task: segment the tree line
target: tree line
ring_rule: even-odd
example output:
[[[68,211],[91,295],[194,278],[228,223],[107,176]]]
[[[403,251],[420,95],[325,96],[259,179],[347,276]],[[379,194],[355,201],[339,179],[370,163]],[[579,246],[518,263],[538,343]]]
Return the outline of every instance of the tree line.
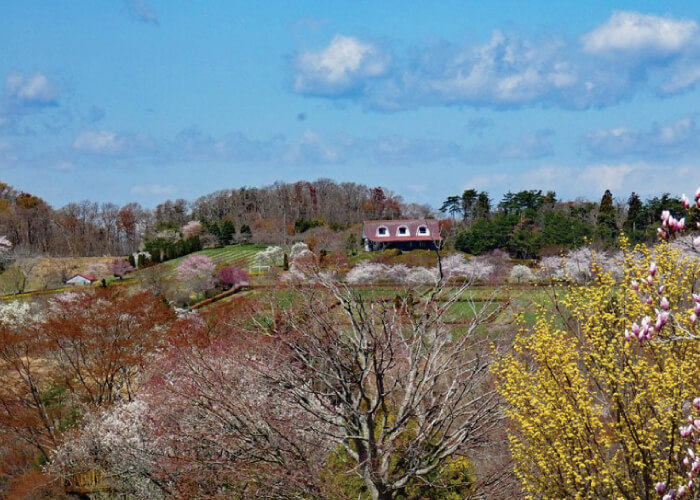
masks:
[[[625,201],[615,200],[610,190],[606,190],[599,203],[583,200],[566,201],[558,199],[554,191],[530,190],[506,193],[494,208],[493,203],[487,192],[468,189],[461,194],[447,197],[439,210],[451,216],[452,224],[448,235],[456,248],[470,254],[479,254],[496,249],[506,250],[515,258],[533,258],[560,253],[564,249],[576,248],[587,242],[601,248],[614,246],[622,232],[634,243],[654,241],[657,237],[656,229],[663,209],[679,214],[683,209],[682,200],[666,194],[644,200],[634,191]]]
[[[258,188],[244,187],[220,191],[203,196],[192,202],[182,199],[164,201],[151,210],[136,203],[128,203],[122,206],[112,203],[99,203],[88,200],[70,203],[56,210],[36,195],[19,191],[7,184],[0,182],[0,234],[6,235],[14,248],[33,253],[69,256],[127,255],[141,249],[147,241],[161,237],[163,231],[172,230],[179,231],[189,220],[201,221],[207,234],[211,235],[213,244],[229,244],[237,241],[280,242],[290,235],[321,224],[339,230],[366,219],[379,218],[396,218],[405,215],[429,215],[429,207],[404,203],[400,196],[385,188],[351,183],[338,183],[328,179],[320,179],[312,182],[278,183]]]

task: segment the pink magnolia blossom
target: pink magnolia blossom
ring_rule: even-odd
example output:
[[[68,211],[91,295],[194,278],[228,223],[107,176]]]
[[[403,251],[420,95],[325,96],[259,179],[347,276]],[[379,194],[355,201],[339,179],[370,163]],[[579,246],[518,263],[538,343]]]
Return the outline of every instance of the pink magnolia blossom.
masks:
[[[691,206],[692,205],[684,193],[681,198],[681,202],[685,209],[688,210]]]

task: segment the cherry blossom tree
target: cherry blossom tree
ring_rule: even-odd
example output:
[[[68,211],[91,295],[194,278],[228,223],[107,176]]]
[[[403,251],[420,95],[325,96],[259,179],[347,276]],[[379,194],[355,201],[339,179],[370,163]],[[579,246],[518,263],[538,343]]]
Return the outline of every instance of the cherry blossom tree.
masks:
[[[468,260],[461,254],[452,254],[443,258],[441,262],[441,268],[445,279],[460,278],[464,278],[475,281],[485,281],[494,273],[495,269],[493,265],[489,263],[487,259],[482,257],[474,257]]]
[[[388,271],[388,266],[384,264],[367,261],[362,261],[352,268],[346,275],[346,281],[351,284],[360,284],[376,282],[384,278]]]
[[[281,247],[277,246],[269,246],[265,249],[255,254],[254,261],[255,266],[281,266],[284,258],[284,252]]]
[[[191,220],[181,228],[184,239],[200,236],[203,232],[204,228],[200,222],[195,220]]]
[[[511,270],[509,276],[510,280],[515,283],[529,283],[535,280],[535,276],[532,270],[528,267],[524,265],[515,265]]]
[[[109,264],[109,270],[113,275],[121,280],[125,275],[130,273],[134,271],[134,267],[127,261],[122,259],[117,259]]]
[[[0,238],[0,270],[5,268],[12,260],[12,255],[11,251],[13,247],[12,243],[6,236],[2,235]]]
[[[186,283],[193,292],[197,293],[201,293],[213,287],[214,283],[213,274],[216,266],[210,257],[203,254],[195,254],[186,258],[179,264],[178,269],[177,278]]]

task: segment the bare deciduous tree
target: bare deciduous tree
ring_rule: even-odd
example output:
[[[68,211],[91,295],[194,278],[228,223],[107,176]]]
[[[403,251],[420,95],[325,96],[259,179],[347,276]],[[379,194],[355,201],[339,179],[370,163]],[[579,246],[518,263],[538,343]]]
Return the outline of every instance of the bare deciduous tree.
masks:
[[[491,386],[489,367],[491,357],[488,336],[483,333],[483,325],[495,317],[499,309],[489,302],[466,301],[473,319],[463,332],[453,332],[445,323],[445,314],[465,290],[445,292],[438,287],[426,297],[416,301],[410,293],[395,302],[367,299],[348,288],[317,275],[323,287],[301,289],[304,300],[303,310],[288,316],[277,330],[274,356],[278,357],[274,371],[260,374],[297,406],[318,422],[329,440],[344,448],[373,500],[389,500],[421,487],[433,489],[445,487],[441,480],[441,472],[456,457],[465,456],[486,445],[500,418],[496,395]],[[494,478],[481,478],[486,483]]]

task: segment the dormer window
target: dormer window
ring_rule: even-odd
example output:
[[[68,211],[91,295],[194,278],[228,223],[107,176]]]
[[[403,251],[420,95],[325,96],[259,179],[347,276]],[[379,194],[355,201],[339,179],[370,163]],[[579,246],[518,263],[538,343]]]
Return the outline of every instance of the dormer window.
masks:
[[[428,235],[429,233],[428,228],[425,226],[419,226],[418,229],[418,234],[421,235]]]
[[[399,226],[397,229],[397,235],[400,236],[406,236],[410,235],[409,231],[407,226]]]
[[[381,226],[377,228],[377,236],[388,236],[388,231],[387,227],[383,226]]]

